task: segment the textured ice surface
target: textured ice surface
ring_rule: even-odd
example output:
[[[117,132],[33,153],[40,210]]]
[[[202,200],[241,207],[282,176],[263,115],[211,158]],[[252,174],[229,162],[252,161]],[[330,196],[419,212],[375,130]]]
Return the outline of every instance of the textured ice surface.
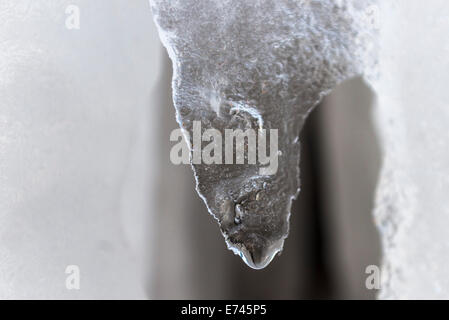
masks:
[[[308,114],[324,95],[341,81],[361,73],[372,51],[367,49],[371,43],[370,1],[342,1],[256,0],[252,1],[226,0],[151,0],[152,8],[161,38],[169,53],[174,67],[173,90],[178,123],[192,135],[193,121],[201,121],[203,130],[214,128],[223,133],[225,129],[257,128],[262,122],[264,129],[278,129],[279,167],[277,173],[270,176],[259,175],[259,165],[193,165],[198,191],[211,213],[218,221],[229,248],[241,256],[248,265],[257,269],[265,267],[281,249],[288,234],[288,225],[291,203],[299,191],[299,168],[300,146],[298,136]]]

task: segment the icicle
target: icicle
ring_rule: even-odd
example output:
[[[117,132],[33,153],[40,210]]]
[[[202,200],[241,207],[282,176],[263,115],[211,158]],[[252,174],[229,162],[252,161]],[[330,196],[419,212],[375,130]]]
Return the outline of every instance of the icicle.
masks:
[[[273,174],[261,174],[262,163],[237,165],[217,164],[192,164],[197,183],[197,189],[211,213],[218,221],[229,248],[241,256],[250,267],[257,269],[264,268],[282,248],[288,233],[291,202],[299,192],[299,166],[300,146],[298,137],[308,113],[336,84],[350,77],[361,74],[367,57],[364,43],[372,41],[366,14],[371,1],[252,0],[151,0],[152,8],[161,38],[173,62],[173,96],[179,125],[190,134],[190,145],[193,145],[193,123],[200,120],[202,130],[217,129],[224,137],[226,129],[276,129],[278,134],[277,171]]]

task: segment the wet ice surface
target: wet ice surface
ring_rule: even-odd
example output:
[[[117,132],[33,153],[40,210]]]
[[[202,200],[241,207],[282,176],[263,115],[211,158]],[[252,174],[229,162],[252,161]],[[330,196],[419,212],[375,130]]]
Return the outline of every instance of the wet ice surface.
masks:
[[[281,251],[289,230],[290,204],[299,192],[299,166],[300,150],[299,135],[308,114],[323,96],[343,80],[362,73],[369,58],[368,44],[372,43],[370,22],[367,13],[372,1],[317,1],[259,0],[255,1],[193,0],[152,0],[152,10],[163,42],[173,62],[174,73],[173,82],[174,100],[179,125],[193,136],[193,121],[201,121],[202,130],[213,128],[224,134],[225,129],[256,129],[262,125],[264,129],[278,129],[279,168],[274,175],[260,175],[260,165],[192,164],[198,192],[217,221],[230,249],[241,256],[250,267],[260,269],[268,265],[276,254]]]

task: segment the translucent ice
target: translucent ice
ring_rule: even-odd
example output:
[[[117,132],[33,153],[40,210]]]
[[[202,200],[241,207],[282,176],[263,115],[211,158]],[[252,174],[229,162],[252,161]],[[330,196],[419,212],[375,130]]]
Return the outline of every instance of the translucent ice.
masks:
[[[299,167],[300,145],[298,136],[308,114],[327,92],[344,79],[363,73],[366,62],[371,63],[370,50],[364,50],[373,42],[369,17],[371,1],[256,0],[252,1],[226,0],[151,0],[152,8],[161,38],[173,62],[173,96],[179,125],[192,134],[194,121],[201,121],[203,130],[214,128],[223,133],[225,129],[243,129],[260,127],[278,130],[279,166],[275,175],[259,175],[259,165],[215,165],[193,164],[197,185],[197,191],[204,200],[210,212],[218,221],[229,248],[241,256],[250,267],[257,269],[264,268],[282,248],[288,233],[291,202],[299,192]]]

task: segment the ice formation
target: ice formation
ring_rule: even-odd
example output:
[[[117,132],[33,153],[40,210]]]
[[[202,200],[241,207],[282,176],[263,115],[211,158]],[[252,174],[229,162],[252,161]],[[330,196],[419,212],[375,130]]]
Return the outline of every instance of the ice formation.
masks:
[[[257,128],[262,122],[264,129],[278,129],[279,166],[275,175],[259,175],[259,165],[215,165],[192,164],[197,183],[197,190],[218,222],[229,248],[241,256],[250,267],[257,269],[265,268],[282,248],[288,233],[291,202],[298,194],[300,185],[299,174],[300,142],[298,137],[307,116],[322,97],[343,80],[362,73],[371,62],[373,26],[370,20],[372,1],[255,0],[251,1],[223,0],[151,0],[152,10],[162,40],[173,62],[173,97],[179,125],[191,134],[194,121],[201,121],[203,130],[214,128],[224,134],[224,129],[240,129]]]

